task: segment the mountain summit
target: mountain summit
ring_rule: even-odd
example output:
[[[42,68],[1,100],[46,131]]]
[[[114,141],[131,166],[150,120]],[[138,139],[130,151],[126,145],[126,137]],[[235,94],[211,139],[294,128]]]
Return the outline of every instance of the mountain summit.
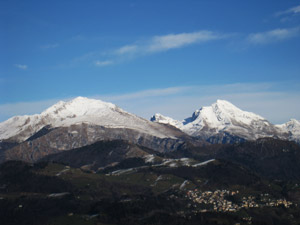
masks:
[[[218,100],[210,106],[202,107],[194,112],[192,116],[182,121],[178,121],[160,114],[155,114],[151,119],[151,121],[161,123],[172,125],[180,129],[189,135],[205,139],[211,142],[216,143],[237,142],[245,140],[253,140],[265,137],[276,137],[274,138],[297,140],[296,135],[291,135],[295,133],[297,129],[298,123],[294,122],[289,122],[289,124],[279,125],[274,125],[264,118],[251,112],[243,111],[228,101],[222,100]]]

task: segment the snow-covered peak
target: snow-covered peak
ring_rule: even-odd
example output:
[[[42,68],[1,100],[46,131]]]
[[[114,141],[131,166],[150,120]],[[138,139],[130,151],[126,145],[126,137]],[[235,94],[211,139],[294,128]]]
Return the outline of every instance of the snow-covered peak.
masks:
[[[171,125],[175,127],[179,127],[183,124],[180,121],[172,119],[172,118],[164,116],[161,114],[157,113],[153,116],[152,116],[150,120],[153,122],[159,122],[157,123],[167,124]]]
[[[229,109],[240,110],[240,109],[228,101],[219,99],[212,105],[218,105],[220,107]]]
[[[288,130],[289,131],[296,130],[294,129],[298,130],[300,127],[300,121],[295,119],[290,119],[289,121],[283,124],[276,125],[277,127]]]
[[[292,119],[286,123],[285,124],[288,130],[292,131],[295,130],[299,130],[300,132],[300,121],[295,119]]]
[[[243,111],[231,103],[227,101],[223,100],[217,100],[216,103],[214,103],[210,106],[215,113],[226,113],[227,116],[236,116],[244,113],[244,111]]]
[[[254,139],[265,136],[277,135],[277,131],[275,127],[264,118],[251,112],[244,111],[240,109],[231,103],[227,101],[223,100],[218,100],[210,106],[206,106],[202,107],[194,112],[192,116],[182,121],[177,121],[167,117],[164,117],[153,121],[164,123],[168,123],[180,129],[186,133],[193,136],[207,136],[207,137],[218,134],[220,132],[226,132],[247,139]]]
[[[192,123],[202,124],[204,127],[204,122],[209,126],[215,128],[219,128],[225,126],[232,124],[239,123],[250,125],[254,120],[266,120],[260,116],[250,112],[244,111],[240,109],[231,103],[225,100],[218,100],[210,106],[206,106],[202,107],[194,112],[191,117],[184,120],[183,123],[185,125]]]
[[[288,122],[283,124],[277,125],[276,126],[284,132],[286,132],[290,134],[290,140],[294,140],[299,143],[300,143],[300,121],[295,119],[290,119]]]
[[[260,116],[250,112],[244,111],[240,109],[231,103],[227,101],[223,100],[218,100],[210,106],[203,107],[195,111],[191,117],[185,120],[184,125],[187,129],[192,129],[196,127],[196,131],[197,130],[204,128],[204,127],[217,130],[222,130],[227,127],[238,126],[249,126],[257,121],[263,121],[268,123],[264,118]]]
[[[89,115],[97,113],[100,113],[107,110],[112,110],[117,108],[117,106],[111,103],[104,102],[100,100],[86,98],[84,97],[78,97],[68,102],[60,101],[42,112],[42,115],[50,115],[54,116],[54,115],[63,117],[72,114],[76,116]]]
[[[211,106],[213,110],[219,121],[224,120],[227,122],[231,122],[232,123],[236,122],[245,124],[249,125],[254,121],[261,120],[265,120],[264,118],[258,115],[251,112],[244,111],[227,101],[223,100],[219,100]]]

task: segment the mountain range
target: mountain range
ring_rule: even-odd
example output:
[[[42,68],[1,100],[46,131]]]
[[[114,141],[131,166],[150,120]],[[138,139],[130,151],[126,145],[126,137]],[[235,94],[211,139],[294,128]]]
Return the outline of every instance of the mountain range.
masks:
[[[247,140],[255,140],[259,138],[270,137],[275,138],[295,141],[299,143],[300,139],[300,121],[293,119],[286,123],[279,125],[275,125],[271,123],[266,119],[254,113],[241,110],[229,102],[224,100],[216,100],[218,101],[210,106],[202,107],[194,112],[191,117],[186,118],[182,121],[175,120],[169,117],[164,116],[160,114],[155,114],[151,119],[151,121],[171,125],[181,130],[189,135],[203,139],[213,143],[230,143],[239,142]]]
[[[300,122],[296,120],[291,120],[285,124],[279,125],[274,125],[259,115],[239,109],[228,101],[220,100],[210,106],[201,108],[195,111],[192,116],[182,121],[178,121],[156,113],[150,121],[127,112],[113,104],[97,100],[82,97],[78,97],[70,101],[66,102],[61,101],[45,110],[40,114],[20,116],[16,116],[0,123],[0,161],[15,159],[34,162],[48,155],[89,145],[101,141],[121,140],[151,149],[157,152],[167,152],[185,148],[189,146],[203,146],[212,143],[236,143],[268,137],[299,142],[300,138]]]

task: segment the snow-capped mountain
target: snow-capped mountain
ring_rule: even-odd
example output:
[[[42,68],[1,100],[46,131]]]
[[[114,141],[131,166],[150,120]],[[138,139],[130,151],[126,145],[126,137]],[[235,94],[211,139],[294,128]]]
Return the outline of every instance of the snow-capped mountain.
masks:
[[[166,126],[158,123],[154,123],[125,111],[111,103],[104,102],[100,100],[91,99],[79,97],[67,102],[61,101],[47,109],[40,114],[28,116],[17,116],[0,123],[0,149],[6,149],[5,156],[1,155],[4,152],[0,152],[0,159],[21,159],[27,161],[35,161],[46,155],[55,153],[61,151],[77,148],[104,140],[123,140],[159,151],[164,151],[173,150],[182,145],[190,137],[178,129],[170,126]]]
[[[47,109],[40,114],[26,116],[17,116],[0,123],[0,140],[8,139],[20,142],[20,141],[24,141],[48,124],[51,128],[62,127],[68,127],[72,125],[80,124],[84,123],[94,125],[98,125],[110,128],[123,128],[134,129],[162,138],[175,138],[174,136],[167,132],[159,126],[154,125],[147,120],[126,112],[112,103],[104,102],[100,100],[90,99],[82,97],[78,97],[68,102],[61,101]]]
[[[244,111],[238,108],[229,102],[224,100],[216,100],[218,101],[210,106],[203,107],[195,111],[192,116],[182,121],[173,120],[173,119],[156,113],[151,119],[151,121],[160,123],[169,124],[180,129],[191,136],[200,137],[210,141],[211,142],[217,142],[221,143],[228,142],[234,142],[244,140],[253,140],[264,137],[273,137],[282,139],[286,139],[290,136],[289,132],[296,134],[299,130],[298,123],[294,122],[289,125],[285,124],[277,127],[264,118],[251,112]]]

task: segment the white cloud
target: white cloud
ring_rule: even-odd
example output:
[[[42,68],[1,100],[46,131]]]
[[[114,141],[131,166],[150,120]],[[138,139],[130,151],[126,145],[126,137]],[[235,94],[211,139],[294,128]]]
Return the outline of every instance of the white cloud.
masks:
[[[300,13],[300,5],[293,7],[287,10],[279,12],[274,15],[279,16],[290,14],[295,14]]]
[[[22,70],[25,70],[29,67],[27,65],[17,64],[14,65],[14,66]]]
[[[233,35],[229,34],[224,34],[206,30],[200,30],[200,31],[188,33],[168,34],[166,35],[154,36],[146,40],[138,40],[133,44],[128,44],[112,50],[107,52],[94,52],[88,53],[80,57],[73,59],[72,61],[72,65],[74,64],[73,62],[82,61],[95,61],[92,63],[96,66],[101,67],[124,62],[137,57],[158,53],[164,51],[168,51],[174,49],[182,48],[190,45],[202,43],[211,41],[215,40],[224,39]]]
[[[120,48],[115,51],[116,54],[119,55],[134,53],[138,50],[138,46],[136,45],[126,45]]]
[[[221,34],[216,32],[203,30],[202,31],[187,33],[172,34],[157,36],[152,37],[146,41],[141,41],[137,40],[135,44],[127,45],[121,47],[117,49],[112,51],[111,55],[113,56],[115,61],[123,61],[127,59],[131,59],[138,56],[144,56],[144,55],[157,53],[163,51],[167,51],[173,49],[181,48],[185,47],[189,45],[207,42],[220,39],[226,38],[230,35]]]
[[[95,65],[99,67],[107,66],[113,64],[113,61],[109,60],[104,60],[106,61],[95,61]]]
[[[49,44],[41,46],[42,49],[50,49],[59,47],[59,44],[57,43],[53,44]]]
[[[205,31],[201,31],[190,33],[171,34],[162,36],[157,36],[153,37],[148,46],[145,47],[146,51],[149,52],[157,52],[167,50],[184,47],[185,46],[197,43],[200,43],[223,38],[225,36],[211,31],[207,31],[203,30]]]
[[[94,96],[102,99],[106,99],[109,101],[114,101],[112,102],[119,101],[125,101],[129,100],[130,101],[134,100],[147,98],[152,97],[156,97],[167,96],[176,94],[184,92],[186,90],[190,89],[192,88],[188,86],[186,87],[173,87],[158,89],[154,89],[144,90],[132,93],[128,93],[120,95],[102,96]]]
[[[258,33],[255,33],[248,35],[247,40],[249,43],[256,44],[267,44],[275,42],[280,41],[286,40],[300,35],[300,27],[296,27],[292,28],[280,29],[275,29],[270,31]]]
[[[294,13],[300,13],[300,4],[299,6],[294,7],[290,10]]]

